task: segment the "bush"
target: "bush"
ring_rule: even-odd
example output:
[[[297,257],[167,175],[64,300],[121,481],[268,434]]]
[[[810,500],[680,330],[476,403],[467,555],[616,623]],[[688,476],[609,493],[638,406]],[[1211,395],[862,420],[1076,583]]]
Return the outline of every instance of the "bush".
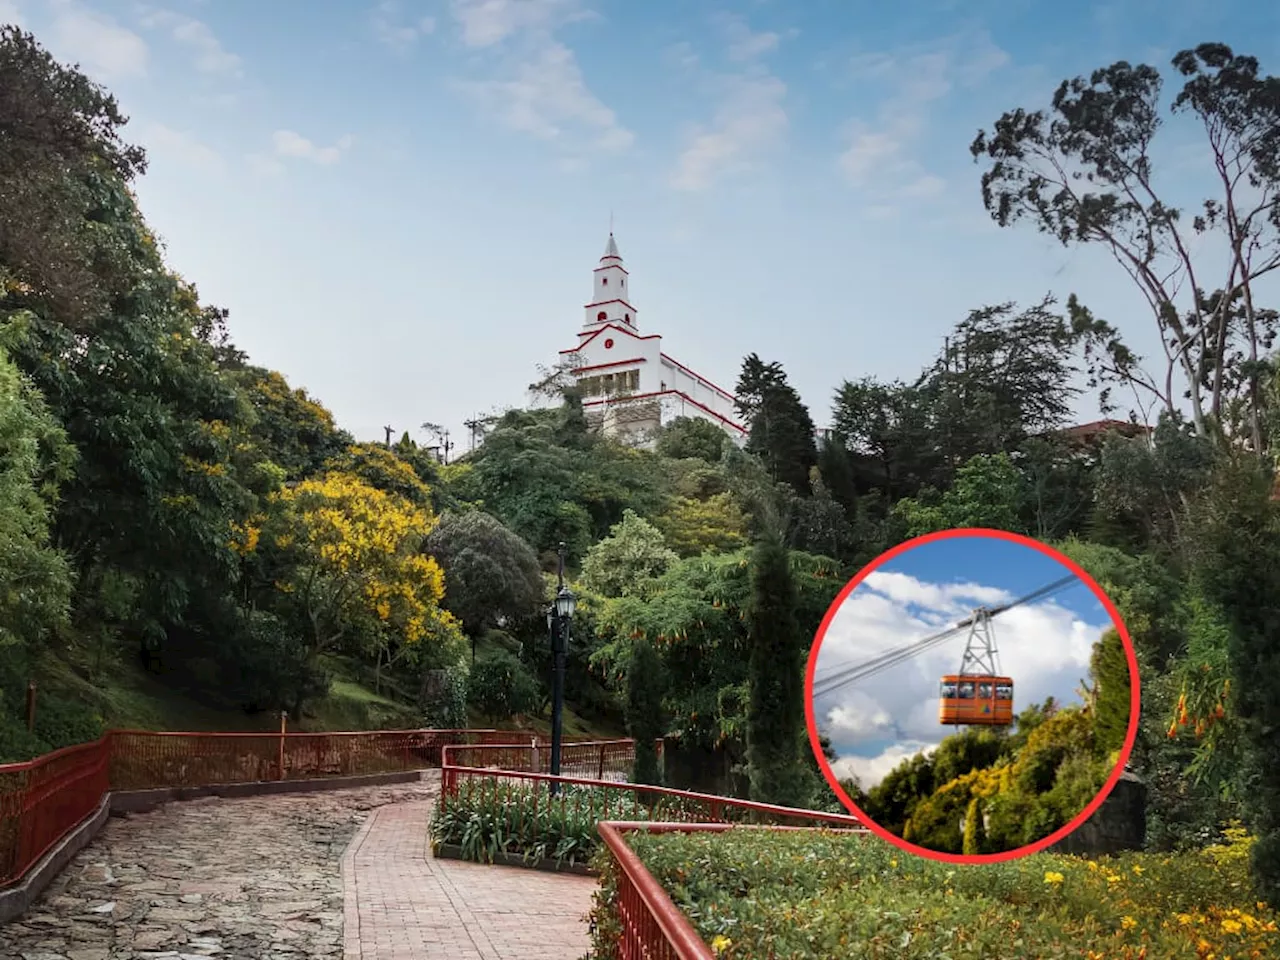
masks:
[[[467,726],[466,710],[468,686],[468,676],[463,669],[456,667],[425,671],[423,676],[418,700],[424,726],[433,729],[461,729]]]
[[[1271,957],[1280,955],[1279,914],[1247,898],[1251,839],[1236,829],[1225,844],[1176,858],[1137,853],[1095,860],[1040,854],[1005,863],[960,868],[904,855],[879,839],[820,831],[789,833],[738,830],[719,834],[631,834],[628,842],[717,955],[728,958],[882,958],[982,957],[991,960],[1061,957],[1116,958]],[[592,914],[595,960],[616,958],[616,881],[607,854],[597,859],[604,871]]]
[[[533,677],[515,656],[505,651],[498,651],[477,662],[471,670],[467,685],[467,701],[486,716],[496,720],[506,720],[533,712],[539,703],[538,685]]]
[[[560,863],[578,864],[587,862],[599,845],[598,823],[603,820],[633,821],[655,819],[687,820],[697,807],[677,799],[661,798],[655,805],[646,805],[635,791],[565,786],[552,798],[545,789],[507,778],[467,778],[460,784],[457,794],[435,808],[430,828],[432,843],[461,846],[463,858],[477,862],[492,862],[497,854],[515,855],[528,860],[552,859]]]

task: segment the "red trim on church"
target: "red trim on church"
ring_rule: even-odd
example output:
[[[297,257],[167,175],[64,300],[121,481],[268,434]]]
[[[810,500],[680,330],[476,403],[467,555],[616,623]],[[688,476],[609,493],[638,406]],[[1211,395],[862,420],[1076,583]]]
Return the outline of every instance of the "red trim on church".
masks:
[[[726,399],[732,402],[736,402],[736,398],[734,394],[730,393],[717,385],[713,382],[680,363],[665,353],[660,353],[661,358],[680,370],[714,390]]]
[[[584,308],[590,308],[613,303],[618,303],[623,305],[634,311],[636,309],[625,300],[621,299],[610,299],[610,300],[595,302],[584,305]]]
[[[644,357],[592,365],[575,368],[571,371],[576,375],[588,371],[592,371],[638,363],[643,363],[647,361]]]
[[[581,339],[579,344],[573,348],[563,349],[558,352],[562,355],[577,352],[610,328],[636,340],[662,339],[658,334],[642,336],[631,330],[618,326],[610,321],[595,331],[578,333]]]
[[[583,403],[584,408],[604,405],[610,403],[629,402],[666,396],[675,396],[701,410],[735,430],[744,435],[748,432],[744,427],[727,417],[715,411],[681,391],[673,389],[668,389],[642,394],[631,394],[620,397],[615,400],[608,398]]]
[[[619,264],[609,264],[594,269],[593,272],[600,272],[609,269],[615,269],[620,271],[629,276],[629,272]]]

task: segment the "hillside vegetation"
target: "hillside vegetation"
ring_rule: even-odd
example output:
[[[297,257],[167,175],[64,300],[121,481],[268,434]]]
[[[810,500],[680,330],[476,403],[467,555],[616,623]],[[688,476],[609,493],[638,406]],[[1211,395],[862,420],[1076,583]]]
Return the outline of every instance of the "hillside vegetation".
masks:
[[[1013,728],[971,728],[944,738],[934,750],[905,760],[865,794],[854,781],[847,785],[853,799],[877,824],[919,846],[947,853],[988,854],[1012,850],[1043,839],[1075,819],[1097,796],[1117,765],[1128,727],[1131,694],[1128,669],[1120,634],[1112,628],[1095,644],[1083,704],[1059,706],[1053,699],[1020,712]]]
[[[445,467],[407,436],[389,445],[356,442],[312,394],[246,356],[229,338],[226,314],[171,270],[131,191],[147,166],[114,99],[17,28],[2,28],[0,45],[0,517],[0,758],[16,759],[95,735],[108,720],[268,723],[283,708],[299,724],[320,723],[335,702],[365,705],[333,722],[406,723],[383,699],[426,726],[546,718],[549,648],[544,612],[558,544],[567,544],[570,582],[581,599],[568,661],[567,696],[584,723],[633,731],[666,730],[678,746],[724,758],[753,798],[834,806],[805,747],[800,666],[824,611],[854,570],[905,537],[958,525],[997,527],[1061,543],[1112,597],[1129,625],[1142,667],[1145,708],[1133,763],[1151,785],[1148,844],[1155,850],[1208,845],[1237,817],[1258,837],[1250,852],[1259,895],[1280,902],[1280,515],[1270,496],[1279,394],[1269,347],[1277,320],[1246,272],[1227,290],[1151,295],[1160,329],[1177,320],[1179,359],[1150,376],[1118,330],[1075,301],[957,307],[949,348],[904,382],[876,380],[853,371],[833,390],[829,435],[816,441],[812,417],[779,363],[746,356],[735,389],[750,436],[743,450],[702,420],[671,423],[651,451],[630,450],[592,433],[564,370],[547,379],[555,403],[496,417],[477,452]],[[1025,173],[1017,138],[1031,136],[1078,159],[1082,144],[1148,142],[1125,131],[1160,111],[1129,109],[1158,95],[1158,72],[1123,64],[1096,80],[1089,111],[1073,108],[1090,82],[1063,91],[1061,127],[1036,133],[1037,113],[974,145],[992,163],[984,193],[1002,224],[1028,216],[1065,242],[1094,242],[1141,215],[1128,203],[1080,204]],[[1141,394],[1158,424],[1150,440],[1109,433],[1083,443],[1066,434],[1080,373],[1101,388]],[[1187,55],[1181,73],[1224,95],[1261,89],[1255,63],[1211,46]],[[1276,186],[1274,138],[1254,148],[1260,181]],[[42,684],[35,732],[26,731],[23,702],[29,678]],[[1101,191],[1128,171],[1091,154]],[[1177,227],[1161,206],[1152,210],[1160,231]],[[1067,136],[1086,117],[1090,135]]]

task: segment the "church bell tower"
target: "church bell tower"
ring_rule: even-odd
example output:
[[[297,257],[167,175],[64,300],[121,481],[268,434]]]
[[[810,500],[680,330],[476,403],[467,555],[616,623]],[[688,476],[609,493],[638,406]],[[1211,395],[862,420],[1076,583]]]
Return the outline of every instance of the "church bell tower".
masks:
[[[589,331],[611,322],[634,332],[638,330],[635,309],[630,302],[629,280],[627,271],[623,266],[616,242],[611,231],[608,239],[605,252],[593,274],[593,301],[585,306],[585,319],[584,328]]]

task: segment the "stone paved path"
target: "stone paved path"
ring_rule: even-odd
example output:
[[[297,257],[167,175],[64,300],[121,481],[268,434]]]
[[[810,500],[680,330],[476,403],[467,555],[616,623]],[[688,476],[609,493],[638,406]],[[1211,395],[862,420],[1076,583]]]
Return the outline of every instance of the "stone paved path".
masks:
[[[589,879],[430,859],[426,849],[426,827],[437,788],[435,778],[419,783],[322,793],[226,800],[214,798],[168,804],[148,814],[111,819],[97,838],[68,865],[29,913],[0,928],[0,958],[27,960],[288,960],[416,960],[420,958],[576,960],[587,950],[585,915],[595,883]]]

